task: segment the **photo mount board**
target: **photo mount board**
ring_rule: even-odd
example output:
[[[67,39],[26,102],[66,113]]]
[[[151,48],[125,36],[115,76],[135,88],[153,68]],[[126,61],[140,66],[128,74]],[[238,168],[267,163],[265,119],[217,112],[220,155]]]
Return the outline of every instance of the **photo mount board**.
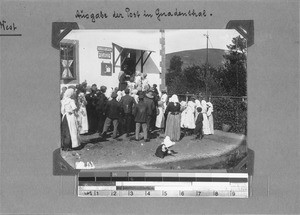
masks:
[[[299,160],[297,154],[299,139],[299,103],[299,94],[297,90],[299,85],[299,1],[272,1],[255,1],[239,2],[225,1],[211,2],[199,1],[170,4],[166,2],[126,2],[109,3],[93,2],[73,2],[69,4],[62,4],[57,2],[41,1],[37,6],[35,2],[1,2],[1,14],[7,21],[14,22],[18,28],[15,33],[23,35],[18,37],[1,37],[1,45],[5,53],[1,58],[1,109],[2,113],[1,168],[1,190],[8,194],[1,198],[1,213],[78,213],[82,214],[102,212],[103,213],[163,213],[196,214],[200,211],[204,213],[280,213],[287,214],[300,212],[298,201],[299,191],[294,188],[299,186],[298,174]],[[137,26],[144,28],[166,27],[173,28],[184,26],[191,28],[199,26],[206,28],[223,28],[229,19],[250,19],[255,21],[255,44],[249,53],[249,98],[253,102],[249,104],[249,145],[256,151],[254,189],[253,198],[244,201],[214,200],[189,200],[190,207],[184,207],[185,200],[177,199],[160,200],[156,199],[151,200],[137,199],[108,200],[104,199],[97,202],[75,198],[73,193],[74,177],[52,176],[53,160],[51,152],[58,147],[59,136],[57,127],[59,119],[57,115],[58,105],[54,102],[58,96],[57,88],[45,91],[41,94],[37,88],[52,89],[57,82],[59,60],[55,51],[49,43],[51,39],[51,23],[55,21],[75,21],[89,28],[103,28],[107,26],[114,28],[133,28]],[[112,19],[93,23],[89,20],[76,20],[73,15],[77,9],[83,9],[88,12],[96,8],[120,11],[128,6],[134,9],[152,9],[158,7],[165,9],[178,7],[179,9],[192,6],[196,8],[209,8],[215,15],[209,19],[189,22],[185,19],[176,20],[169,18],[159,22],[155,20],[142,22],[134,20],[125,20],[121,22]],[[42,64],[33,63],[42,56],[47,56]],[[283,97],[286,105],[281,107],[278,103]],[[23,95],[15,99],[10,95],[19,95],[20,91]],[[17,113],[28,113],[23,118]],[[32,101],[33,105],[28,105],[28,100]],[[10,59],[15,59],[13,65]]]

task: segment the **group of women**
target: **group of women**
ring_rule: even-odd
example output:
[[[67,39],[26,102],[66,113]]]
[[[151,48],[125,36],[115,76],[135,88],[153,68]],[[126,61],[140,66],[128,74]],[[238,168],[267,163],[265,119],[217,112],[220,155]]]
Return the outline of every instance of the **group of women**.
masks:
[[[213,110],[213,106],[211,102],[206,102],[203,98],[201,101],[192,97],[188,102],[185,101],[179,102],[177,95],[173,95],[169,100],[169,102],[165,111],[166,122],[165,135],[170,137],[172,141],[176,141],[180,140],[181,133],[181,129],[188,130],[192,130],[196,128],[195,122],[199,113],[203,115],[203,129],[202,133],[205,135],[209,135],[214,134],[213,116],[212,114]],[[196,111],[199,106],[203,111],[200,113]]]

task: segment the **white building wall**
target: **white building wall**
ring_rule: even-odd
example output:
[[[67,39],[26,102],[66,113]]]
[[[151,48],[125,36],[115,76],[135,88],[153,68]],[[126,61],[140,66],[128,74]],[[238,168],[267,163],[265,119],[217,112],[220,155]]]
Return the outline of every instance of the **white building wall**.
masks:
[[[79,41],[79,83],[87,81],[88,85],[97,84],[98,88],[102,85],[109,87],[107,88],[117,87],[119,83],[118,79],[118,75],[120,71],[120,59],[119,59],[115,68],[115,73],[112,73],[112,76],[101,76],[101,63],[111,63],[113,67],[113,53],[111,53],[111,59],[102,59],[98,58],[97,46],[112,47],[112,43],[116,43],[127,44],[128,42],[141,44],[142,46],[154,51],[150,56],[144,66],[143,71],[147,73],[150,84],[161,84],[160,75],[161,70],[160,65],[161,56],[160,55],[160,46],[159,41],[160,35],[159,30],[149,30],[145,31],[129,30],[73,30],[63,39],[75,39]],[[115,59],[120,54],[115,48]],[[137,65],[136,70],[140,70],[141,66],[141,62]],[[137,60],[140,55],[140,50],[137,53]],[[144,53],[144,60],[148,56]]]

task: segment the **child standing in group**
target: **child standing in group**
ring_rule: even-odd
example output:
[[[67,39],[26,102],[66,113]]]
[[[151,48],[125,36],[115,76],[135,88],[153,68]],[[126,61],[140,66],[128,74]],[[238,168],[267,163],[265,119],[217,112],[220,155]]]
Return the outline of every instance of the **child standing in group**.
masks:
[[[203,126],[203,116],[201,112],[202,112],[202,108],[201,107],[197,107],[198,116],[197,117],[195,124],[196,126],[194,132],[196,136],[195,139],[202,139],[203,137],[203,132],[202,134]]]

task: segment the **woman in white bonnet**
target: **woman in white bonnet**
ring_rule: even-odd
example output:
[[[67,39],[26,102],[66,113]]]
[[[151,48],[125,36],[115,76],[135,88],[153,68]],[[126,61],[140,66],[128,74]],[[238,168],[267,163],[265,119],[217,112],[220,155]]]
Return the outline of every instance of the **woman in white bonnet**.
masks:
[[[195,103],[192,101],[188,101],[186,108],[182,113],[181,122],[181,127],[185,129],[185,133],[187,133],[186,129],[187,130],[191,129],[195,129]]]
[[[79,134],[77,121],[76,116],[77,107],[74,100],[72,97],[74,94],[74,89],[70,88],[65,91],[64,96],[64,97],[61,101],[61,112],[62,116],[61,131],[61,138],[62,150],[67,150],[74,149],[80,146]]]
[[[209,124],[211,134],[214,134],[214,128],[213,113],[212,115],[213,110],[213,106],[211,102],[210,101],[211,99],[209,98],[209,102],[207,102],[207,106],[208,108],[207,113]]]
[[[79,125],[80,134],[83,134],[88,133],[88,120],[86,108],[87,103],[84,92],[81,91],[78,95],[78,103],[79,107],[78,114],[78,118],[80,126]]]
[[[137,70],[136,73],[134,83],[135,81],[135,88],[142,88],[142,81],[141,72]]]
[[[139,90],[135,89],[131,91],[131,95],[135,100],[136,105],[137,104],[139,100],[138,101],[138,97],[137,93],[138,95],[138,91]]]
[[[165,117],[167,117],[166,123],[165,136],[169,136],[172,141],[179,141],[181,133],[180,124],[181,119],[180,108],[180,104],[178,98],[178,96],[174,94],[170,99],[167,107],[165,113]]]
[[[147,75],[148,74],[144,73],[142,75],[142,90],[144,91],[148,91],[146,90],[150,89],[149,81],[148,80]]]
[[[208,135],[211,134],[209,123],[207,115],[207,104],[205,100],[203,99],[201,102],[202,109],[203,119],[203,133],[204,135]]]

